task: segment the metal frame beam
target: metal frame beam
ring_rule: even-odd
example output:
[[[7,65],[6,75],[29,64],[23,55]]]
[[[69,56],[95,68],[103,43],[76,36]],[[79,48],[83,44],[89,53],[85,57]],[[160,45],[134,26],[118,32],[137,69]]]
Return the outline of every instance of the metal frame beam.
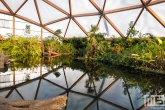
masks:
[[[70,17],[72,16],[72,9],[71,0],[69,0],[69,5]]]
[[[54,31],[45,26],[58,22],[59,22],[63,20],[69,19],[69,18],[73,20],[83,32],[87,35],[88,33],[86,31],[75,18],[76,17],[92,16],[99,15],[101,16],[99,20],[97,25],[99,25],[102,15],[114,29],[118,32],[120,36],[124,37],[124,36],[120,31],[114,24],[106,15],[107,14],[119,12],[130,10],[142,8],[142,9],[144,8],[161,24],[165,29],[165,21],[160,18],[154,11],[155,10],[152,10],[150,6],[162,3],[165,3],[165,1],[163,0],[155,0],[157,1],[147,0],[149,1],[141,0],[141,2],[142,4],[131,6],[120,8],[112,10],[105,11],[104,9],[106,4],[106,0],[104,0],[103,9],[100,9],[98,5],[96,4],[94,0],[89,0],[94,7],[99,11],[94,13],[90,13],[78,14],[72,15],[72,7],[71,0],[68,0],[69,5],[69,9],[70,13],[67,12],[53,3],[48,0],[43,0],[44,2],[61,12],[67,16],[44,24],[42,24],[42,20],[40,14],[37,2],[37,0],[34,0],[34,2],[38,16],[40,23],[34,21],[22,16],[17,14],[17,13],[25,4],[28,0],[25,0],[18,9],[14,12],[12,10],[5,1],[6,0],[1,0],[2,4],[8,9],[8,11],[2,10],[0,10],[0,14],[1,13],[9,15],[14,16],[21,19],[31,23],[38,26],[42,27],[51,33],[54,33]],[[57,36],[62,38],[65,37],[66,37],[66,31],[65,34],[64,36],[58,35]],[[141,14],[139,14],[139,15],[135,21],[137,22]],[[12,34],[14,34],[16,33],[12,31]],[[68,25],[66,30],[67,31],[69,25]],[[69,22],[68,24],[70,24],[70,20]],[[13,25],[15,25],[14,22]],[[136,24],[135,22],[134,26]]]
[[[1,0],[2,4],[8,9],[12,16],[13,14],[14,16],[14,13],[11,9],[6,3],[4,0]]]
[[[146,4],[145,0],[141,0],[141,1],[143,5],[146,9],[158,22],[165,28],[165,23],[153,10]]]
[[[104,14],[107,14],[119,12],[130,10],[142,8],[144,6],[140,4],[141,5],[130,6],[122,8],[115,9],[107,11],[104,11]]]
[[[22,4],[16,11],[14,14],[15,15],[25,4],[28,0],[25,0]]]
[[[64,37],[66,37],[66,34],[68,30],[71,19],[70,18],[65,32]]]
[[[38,7],[37,0],[34,0],[34,3],[36,8],[37,14],[40,22],[41,28],[42,26],[42,20],[40,14],[39,8]]]
[[[86,35],[88,35],[87,31],[83,28],[75,18],[72,18],[72,19],[78,26]]]
[[[65,20],[69,18],[70,17],[65,17],[63,18],[62,18],[49,22],[45,24],[43,24],[43,28],[44,27],[51,24],[62,21],[63,20]]]
[[[114,29],[118,32],[121,37],[125,37],[124,36],[121,31],[117,28],[111,20],[105,15],[104,17]]]
[[[45,2],[56,9],[68,16],[69,16],[69,13],[59,7],[51,2],[47,0],[42,0]]]

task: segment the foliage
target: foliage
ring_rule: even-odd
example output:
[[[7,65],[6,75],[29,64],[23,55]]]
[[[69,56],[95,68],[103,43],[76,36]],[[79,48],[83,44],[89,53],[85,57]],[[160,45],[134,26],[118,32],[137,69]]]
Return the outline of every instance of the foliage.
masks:
[[[72,37],[74,38],[70,39],[70,41],[75,50],[74,55],[76,57],[83,57],[85,55],[86,51],[87,43],[87,39],[86,38],[82,38]]]
[[[139,38],[141,39],[135,38],[128,38],[130,39],[129,41],[127,37],[125,41],[124,39],[122,42],[121,38],[113,39],[116,41],[112,41],[111,44],[111,52],[105,53],[102,56],[98,57],[98,60],[100,60],[104,62],[110,62],[114,64],[126,66],[136,68],[142,69],[143,68],[144,70],[150,68],[151,68],[151,70],[157,69],[158,70],[165,70],[165,49],[164,45],[165,41],[160,39],[160,38],[155,37],[154,39],[152,38],[147,37],[145,38]]]
[[[105,35],[105,33],[95,33],[100,29],[96,26],[92,26],[91,24],[91,30],[88,35],[87,38],[87,42],[88,40],[86,49],[87,51],[85,55],[85,58],[96,58],[101,55],[107,51],[108,51],[110,44],[110,42],[106,41],[104,37]]]
[[[129,28],[127,30],[127,36],[125,37],[130,37],[131,38],[135,36],[140,32],[136,30],[134,24],[134,22],[132,20],[129,24]]]
[[[27,37],[29,37],[31,32],[30,29],[30,25],[26,24],[24,31],[24,35]]]
[[[44,40],[45,51],[50,51],[60,53],[74,53],[74,49],[72,45],[70,44],[72,43],[67,43],[63,42],[63,39],[61,39],[54,35],[53,35],[46,37]]]
[[[59,29],[58,29],[53,33],[56,35],[61,34],[63,32]]]
[[[40,58],[41,54],[41,45],[37,37],[31,37],[25,38],[20,36],[16,36],[16,37],[13,38],[13,37],[7,39],[3,41],[0,41],[1,42],[0,44],[0,48],[1,52],[2,52],[8,55],[11,55],[12,58],[16,58],[19,57],[19,58],[21,57],[22,58],[26,56],[31,56],[35,57],[39,56]]]

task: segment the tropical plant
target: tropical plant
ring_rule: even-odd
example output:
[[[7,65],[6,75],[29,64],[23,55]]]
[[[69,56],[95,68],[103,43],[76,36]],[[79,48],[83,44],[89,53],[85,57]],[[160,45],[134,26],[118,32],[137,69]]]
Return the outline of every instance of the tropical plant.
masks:
[[[58,37],[55,35],[51,35],[49,36],[44,39],[44,43],[45,51],[50,51],[60,53],[74,53],[75,50],[71,43],[64,42],[65,39],[62,39]]]
[[[104,37],[105,35],[105,33],[95,33],[99,30],[98,26],[95,26],[91,25],[91,29],[87,37],[87,42],[88,40],[86,51],[87,49],[86,55],[85,53],[85,58],[96,58],[100,55],[107,51],[109,49],[110,43],[111,42],[106,41]]]
[[[135,26],[133,21],[130,21],[129,26],[128,30],[127,28],[127,33],[126,37],[131,37],[131,38],[135,36],[140,32],[136,30],[135,27]]]
[[[27,37],[29,37],[31,32],[30,27],[30,25],[26,24],[25,27],[24,31],[24,35]]]

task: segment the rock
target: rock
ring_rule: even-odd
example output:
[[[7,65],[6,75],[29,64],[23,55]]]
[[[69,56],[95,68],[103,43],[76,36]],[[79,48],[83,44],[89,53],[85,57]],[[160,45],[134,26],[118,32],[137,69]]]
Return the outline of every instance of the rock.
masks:
[[[67,97],[65,96],[58,96],[53,98],[41,100],[27,100],[29,101],[21,100],[19,101],[9,100],[5,98],[0,97],[0,110],[61,110],[65,105],[66,107],[66,103]]]
[[[4,65],[8,63],[8,57],[2,53],[0,53],[0,68],[4,68]]]

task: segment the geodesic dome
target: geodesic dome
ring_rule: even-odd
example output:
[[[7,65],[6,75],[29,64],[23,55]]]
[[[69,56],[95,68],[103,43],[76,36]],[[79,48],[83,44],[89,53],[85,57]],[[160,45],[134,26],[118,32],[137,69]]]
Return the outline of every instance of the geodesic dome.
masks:
[[[90,29],[91,29],[91,25],[97,25],[99,28],[99,32],[107,33],[107,37],[117,36],[116,37],[122,36],[126,36],[127,30],[129,26],[130,21],[133,21],[136,29],[142,33],[151,33],[155,35],[160,37],[165,36],[165,13],[164,15],[165,7],[164,9],[165,4],[165,0],[0,0],[0,13],[13,16],[14,17],[9,19],[11,20],[10,32],[15,32],[17,28],[15,27],[20,27],[20,23],[15,23],[15,19],[20,19],[28,22],[38,26],[45,30],[51,32],[49,33],[54,33],[55,30],[60,29],[63,31],[59,36],[68,38],[73,36],[78,37],[86,36]],[[0,28],[6,28],[2,24],[4,19],[0,16],[1,17],[0,22]]]

